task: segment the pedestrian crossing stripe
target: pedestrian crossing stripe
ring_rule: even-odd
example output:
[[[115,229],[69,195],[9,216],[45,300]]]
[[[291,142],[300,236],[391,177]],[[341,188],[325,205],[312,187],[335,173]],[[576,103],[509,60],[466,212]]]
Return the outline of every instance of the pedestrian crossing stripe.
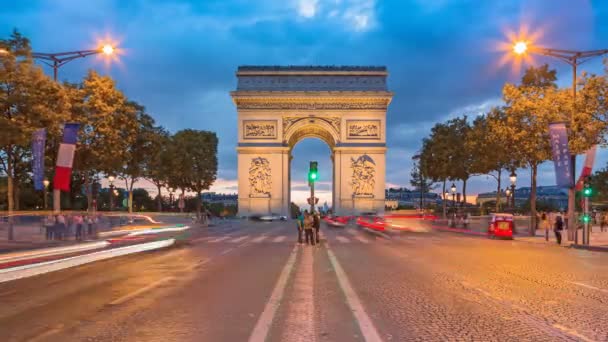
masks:
[[[242,236],[238,238],[236,238],[228,242],[235,243],[241,242],[249,237],[249,235],[244,235],[246,236]]]
[[[274,236],[264,235],[255,236],[247,235],[237,236],[203,237],[192,240],[196,242],[217,243],[221,242],[230,243],[240,243],[248,240],[251,243],[281,243],[287,241],[294,241],[298,236],[292,236],[291,238],[285,235]],[[320,239],[326,241],[335,240],[340,243],[345,244],[356,242],[366,244],[373,243],[391,243],[391,240],[380,238],[373,238],[365,237],[358,232],[354,232],[348,237],[340,235],[331,235],[327,236],[323,234],[319,235]],[[419,237],[410,237],[406,238],[400,237],[396,240],[409,240],[414,241],[423,238]]]
[[[262,236],[260,236],[252,240],[253,243],[259,243],[266,239],[268,237],[264,235]]]
[[[210,240],[207,242],[214,243],[215,243],[223,241],[229,238],[228,236],[223,236],[225,237],[221,237],[211,240]]]
[[[361,242],[366,244],[369,243],[369,240],[361,236],[355,236],[354,238]]]
[[[274,239],[273,242],[281,242],[285,240],[286,238],[286,236],[282,235],[283,236],[279,236]]]
[[[348,243],[351,241],[347,238],[342,236],[337,236],[336,238],[339,242],[344,243]]]

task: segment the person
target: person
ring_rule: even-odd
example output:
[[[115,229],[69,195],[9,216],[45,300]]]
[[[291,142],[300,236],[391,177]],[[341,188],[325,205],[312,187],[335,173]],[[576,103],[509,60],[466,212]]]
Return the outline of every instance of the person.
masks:
[[[300,246],[303,242],[302,238],[302,234],[304,229],[304,216],[302,212],[300,211],[297,216],[296,220],[298,235],[298,244],[300,244]]]
[[[540,219],[541,223],[541,229],[543,229],[545,233],[545,237],[546,241],[549,241],[549,232],[548,234],[549,228],[549,218],[546,212],[542,212]]]
[[[563,231],[564,223],[562,219],[562,215],[558,216],[557,215],[554,229],[555,237],[556,235],[557,244],[561,245],[561,240],[562,238],[561,233],[562,229]]]
[[[314,246],[315,242],[313,234],[313,224],[314,224],[312,216],[307,212],[309,211],[305,211],[304,218],[304,226],[306,245],[310,244]]]
[[[52,215],[48,215],[45,220],[46,238],[48,240],[53,240],[54,238],[54,228],[56,223],[55,222],[55,217]]]
[[[605,214],[600,212],[600,231],[603,232],[607,222],[608,216],[607,218],[608,213]]]
[[[63,238],[66,233],[66,220],[64,215],[60,214],[56,216],[56,220],[55,218],[56,223],[55,234],[55,238],[59,240],[63,240]]]
[[[463,218],[463,227],[464,229],[468,229],[469,221],[469,215],[468,213],[464,213]]]
[[[320,217],[318,212],[314,212],[313,215],[313,226],[315,231],[315,235],[316,243],[319,244],[320,242],[319,236],[320,224]]]
[[[77,214],[73,216],[73,223],[75,227],[75,236],[76,240],[81,241],[83,238],[82,216],[81,216],[78,214]]]
[[[87,232],[87,236],[91,237],[93,234],[93,217],[89,214],[86,218]]]

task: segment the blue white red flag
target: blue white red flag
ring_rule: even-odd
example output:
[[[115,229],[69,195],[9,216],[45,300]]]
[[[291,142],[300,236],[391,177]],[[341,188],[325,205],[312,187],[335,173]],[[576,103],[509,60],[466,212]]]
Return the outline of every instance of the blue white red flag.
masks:
[[[59,148],[55,172],[54,181],[53,183],[56,190],[69,191],[70,187],[71,174],[79,126],[77,123],[64,124],[63,140]]]

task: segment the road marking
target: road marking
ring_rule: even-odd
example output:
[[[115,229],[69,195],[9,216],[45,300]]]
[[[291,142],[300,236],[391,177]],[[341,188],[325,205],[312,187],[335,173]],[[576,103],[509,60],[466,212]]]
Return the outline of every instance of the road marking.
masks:
[[[109,305],[118,305],[128,301],[129,300],[143,293],[151,290],[165,283],[174,279],[173,277],[167,277],[160,279],[157,281],[147,285],[141,288],[117,299],[109,303]]]
[[[52,335],[59,333],[63,328],[65,324],[57,324],[57,325],[28,340],[28,341],[33,342],[42,340],[47,338]]]
[[[312,248],[307,248],[303,250],[298,266],[295,267],[292,293],[287,304],[288,312],[286,313],[285,324],[286,328],[281,339],[283,341],[306,342],[310,341],[312,342],[316,341],[315,326],[314,293],[314,269],[313,267],[314,257]]]
[[[250,236],[248,235],[244,235],[246,236],[242,236],[229,241],[227,242],[234,243],[238,243],[248,238]]]
[[[231,251],[235,249],[232,248],[228,248],[230,249],[227,249],[221,252],[220,255],[224,255],[231,252]]]
[[[350,243],[350,240],[348,238],[341,236],[337,236],[336,239],[342,243]]]
[[[369,240],[361,236],[357,236],[359,235],[355,236],[354,237],[354,238],[361,242],[366,244],[369,243]]]
[[[200,267],[201,267],[206,264],[210,261],[212,260],[210,259],[204,259],[202,260],[188,268],[189,271],[192,271]]]
[[[262,236],[260,236],[252,240],[253,243],[259,243],[266,239],[268,237],[264,235]]]
[[[280,304],[290,275],[294,266],[298,249],[297,243],[292,250],[285,265],[282,270],[277,282],[268,301],[265,306],[263,311],[258,320],[249,338],[249,342],[262,342],[266,340],[272,324],[273,319]]]
[[[282,235],[284,236],[279,236],[274,239],[273,242],[277,243],[280,242],[284,241],[286,238],[286,236]]]
[[[357,235],[358,233],[357,231],[350,229],[345,230],[350,234],[353,235]]]
[[[215,239],[207,241],[210,243],[215,243],[223,241],[229,238],[228,236],[224,236],[224,237],[215,238]]]
[[[331,263],[337,276],[338,282],[346,298],[347,303],[353,313],[365,340],[369,342],[381,342],[382,340],[378,332],[372,322],[370,318],[365,311],[363,306],[358,297],[347,277],[343,269],[328,244],[327,245],[327,252]]]
[[[583,341],[590,342],[594,342],[595,340],[589,338],[577,332],[576,330],[568,328],[558,324],[553,324],[553,327],[573,336]]]
[[[601,292],[608,293],[608,290],[592,286],[584,283],[578,282],[570,282],[570,283],[583,287],[590,289],[596,290]]]

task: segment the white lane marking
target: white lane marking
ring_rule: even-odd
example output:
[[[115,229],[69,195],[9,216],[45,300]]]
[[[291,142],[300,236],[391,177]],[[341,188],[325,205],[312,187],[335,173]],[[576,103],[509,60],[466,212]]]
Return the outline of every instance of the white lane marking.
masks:
[[[129,300],[143,293],[151,290],[165,283],[174,279],[173,277],[165,277],[145,286],[134,291],[113,301],[108,304],[111,305],[118,305],[128,301]]]
[[[286,238],[286,236],[279,236],[277,237],[272,241],[276,243],[284,241]]]
[[[261,236],[260,236],[252,240],[253,243],[259,243],[266,239],[268,237],[264,235],[263,235]]]
[[[223,241],[229,238],[228,236],[224,236],[224,237],[215,238],[215,239],[207,241],[210,243],[215,243]]]
[[[58,333],[63,329],[64,325],[60,323],[55,326],[28,340],[28,341],[33,342],[43,340],[53,335]]]
[[[347,303],[354,315],[365,340],[369,342],[381,342],[382,340],[378,332],[372,322],[370,318],[365,311],[363,306],[358,297],[347,277],[343,269],[328,244],[327,245],[327,252],[331,263],[337,276],[338,282],[346,298]]]
[[[244,235],[246,236],[242,236],[229,241],[227,242],[233,243],[237,243],[241,242],[249,237],[249,235]]]
[[[234,248],[230,248],[228,249],[227,249],[221,252],[220,255],[224,255],[231,252],[233,249],[234,251]]]
[[[589,338],[577,332],[576,330],[568,328],[558,324],[553,324],[553,327],[573,336],[583,341],[590,342],[594,342],[595,340]]]
[[[282,270],[277,282],[268,301],[265,306],[263,311],[258,320],[249,338],[249,342],[262,342],[266,340],[272,324],[273,319],[280,304],[290,275],[295,264],[298,248],[297,243],[292,250],[285,265]]]
[[[583,287],[590,289],[596,290],[601,292],[608,293],[608,290],[592,286],[584,283],[578,282],[570,282],[570,283]]]
[[[316,341],[315,326],[314,293],[314,270],[313,265],[314,253],[312,248],[307,248],[303,250],[299,263],[294,269],[293,292],[286,303],[288,310],[286,314],[285,323],[286,328],[281,339],[283,341],[303,342]]]
[[[361,236],[357,235],[355,236],[354,237],[354,238],[361,242],[366,244],[369,243],[369,240]]]
[[[339,242],[344,243],[350,243],[350,240],[348,238],[340,236],[337,236],[336,238]]]

